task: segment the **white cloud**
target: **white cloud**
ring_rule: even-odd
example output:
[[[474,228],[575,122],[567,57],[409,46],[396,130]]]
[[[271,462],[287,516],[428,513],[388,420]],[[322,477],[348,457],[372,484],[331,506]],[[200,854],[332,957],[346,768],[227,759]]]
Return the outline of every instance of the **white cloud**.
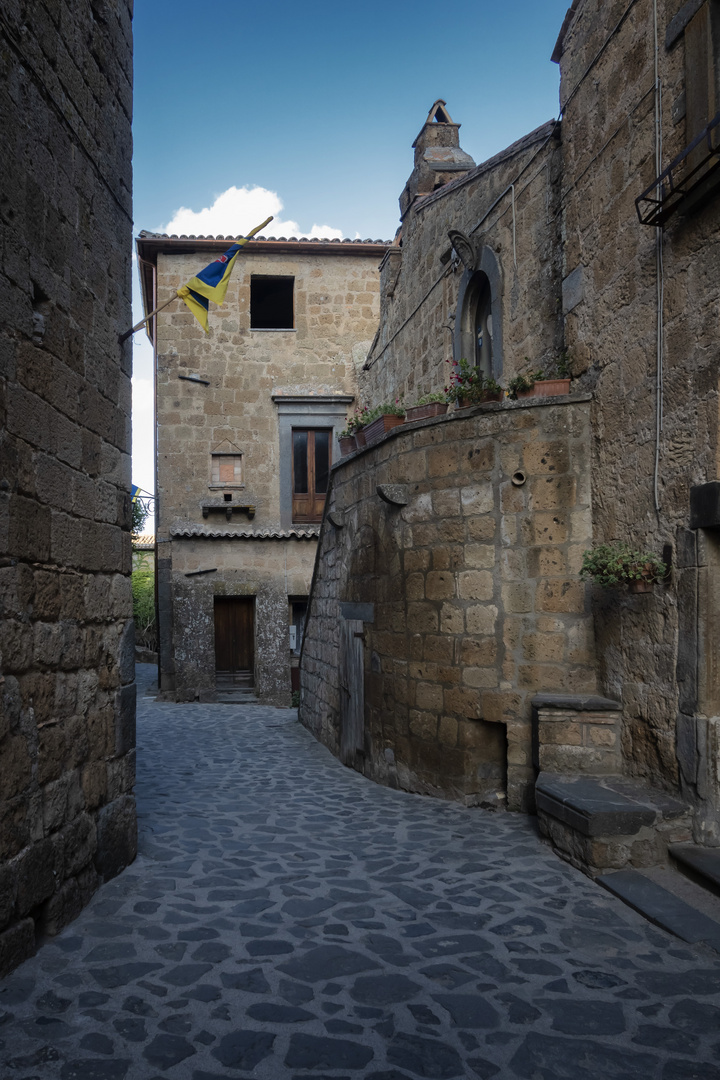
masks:
[[[313,224],[310,230],[302,231],[296,221],[281,219],[280,214],[284,205],[277,193],[259,186],[237,188],[233,186],[217,196],[213,204],[198,211],[185,207],[179,208],[168,223],[158,230],[169,234],[236,236],[244,234],[272,214],[274,219],[264,231],[263,235],[328,239],[343,239],[343,234],[341,230],[325,225]]]

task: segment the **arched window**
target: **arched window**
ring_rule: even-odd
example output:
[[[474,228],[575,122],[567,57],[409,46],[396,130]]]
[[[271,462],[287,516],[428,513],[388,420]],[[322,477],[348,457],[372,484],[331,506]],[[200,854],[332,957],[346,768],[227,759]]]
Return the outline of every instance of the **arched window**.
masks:
[[[493,345],[492,302],[490,284],[486,275],[481,271],[476,271],[472,276],[465,293],[463,308],[461,314],[461,324],[462,356],[488,376],[493,375]]]
[[[478,268],[465,270],[459,289],[454,350],[454,357],[456,364],[463,358],[480,369],[485,376],[499,379],[502,373],[503,363],[502,334],[501,282],[499,266],[491,250],[485,246],[481,251]]]

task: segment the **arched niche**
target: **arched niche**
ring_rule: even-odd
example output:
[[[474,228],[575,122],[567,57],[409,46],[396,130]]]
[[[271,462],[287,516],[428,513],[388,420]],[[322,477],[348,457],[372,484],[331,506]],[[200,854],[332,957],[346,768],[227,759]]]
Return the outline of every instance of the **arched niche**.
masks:
[[[455,323],[454,358],[457,365],[462,357],[481,369],[485,375],[499,380],[503,370],[502,282],[500,267],[495,254],[489,247],[483,246],[480,251],[475,268],[465,270],[460,284]]]

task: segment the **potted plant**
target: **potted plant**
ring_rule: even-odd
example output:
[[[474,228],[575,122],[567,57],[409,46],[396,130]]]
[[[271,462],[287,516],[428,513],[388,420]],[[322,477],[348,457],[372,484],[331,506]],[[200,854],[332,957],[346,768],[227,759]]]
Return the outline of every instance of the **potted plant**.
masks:
[[[629,544],[622,542],[614,542],[607,544],[600,544],[584,552],[581,576],[591,578],[600,586],[611,587],[627,583],[629,591],[636,593],[652,591],[654,583],[667,575],[667,568],[664,562],[652,552],[634,550]]]
[[[444,414],[447,410],[448,406],[447,395],[445,391],[440,391],[427,394],[421,397],[414,405],[407,408],[405,418],[407,422],[430,418]]]
[[[570,374],[567,353],[563,353],[555,362],[555,374],[547,377],[542,369],[515,376],[508,383],[508,396],[513,400],[520,398],[550,396],[563,396],[570,393]]]
[[[364,429],[366,425],[370,422],[370,408],[364,405],[362,409],[356,409],[351,421],[353,422],[356,447],[361,448],[366,445],[366,439]]]
[[[393,428],[404,423],[405,410],[398,400],[394,403],[384,403],[370,410],[365,423],[364,432],[366,444],[376,441]]]
[[[466,408],[472,406],[494,401],[498,402],[502,400],[503,389],[492,377],[488,377],[478,368],[470,365],[466,359],[461,359],[455,372],[451,375],[450,386],[445,388],[448,402],[455,401],[458,408]]]
[[[358,423],[357,416],[355,415],[347,419],[346,427],[338,433],[338,441],[342,456],[345,456],[357,450],[356,433]]]

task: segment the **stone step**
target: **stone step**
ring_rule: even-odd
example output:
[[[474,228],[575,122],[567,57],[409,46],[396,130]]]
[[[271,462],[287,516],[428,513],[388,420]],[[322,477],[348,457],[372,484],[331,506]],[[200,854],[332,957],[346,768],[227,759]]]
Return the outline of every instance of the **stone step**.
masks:
[[[243,690],[233,691],[224,690],[216,692],[215,703],[226,704],[259,704],[258,699],[252,691],[241,691]]]
[[[720,953],[720,923],[711,918],[639,871],[627,869],[600,876],[596,880],[604,887],[652,922],[683,940],[691,944],[705,943]]]
[[[720,897],[720,848],[711,848],[690,844],[674,844],[669,847],[669,853],[672,859],[677,863],[680,870],[692,880],[716,895]]]
[[[662,818],[669,818],[683,814],[687,807],[680,801],[620,776],[592,777],[584,775],[567,775],[544,772],[539,774],[536,784],[536,803],[538,810],[542,810],[587,836],[634,835],[644,826],[652,825]]]
[[[550,841],[558,854],[594,877],[607,869],[666,864],[668,844],[686,842],[691,836],[690,810],[681,801],[633,780],[620,776],[604,776],[570,775],[541,772],[536,781],[535,796],[540,830]]]

